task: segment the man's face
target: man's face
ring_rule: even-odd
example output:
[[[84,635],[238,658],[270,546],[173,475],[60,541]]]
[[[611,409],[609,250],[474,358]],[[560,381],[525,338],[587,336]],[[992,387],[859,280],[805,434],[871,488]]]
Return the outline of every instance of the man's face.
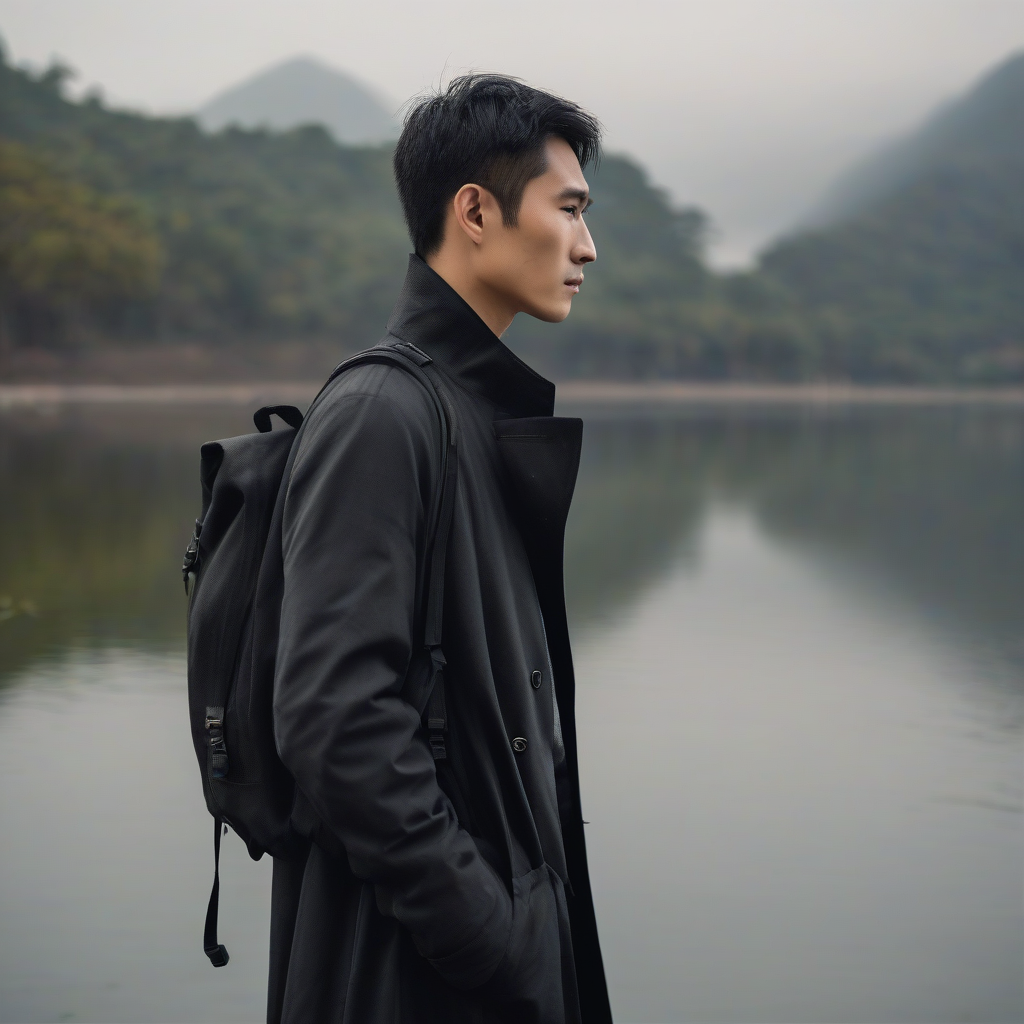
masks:
[[[583,265],[596,260],[596,249],[583,217],[589,202],[589,189],[576,156],[569,144],[560,138],[550,138],[546,144],[547,171],[527,183],[515,228],[500,226],[479,255],[477,267],[481,280],[493,291],[503,295],[512,307],[547,322],[560,322],[569,315],[573,296],[578,293],[583,280]]]

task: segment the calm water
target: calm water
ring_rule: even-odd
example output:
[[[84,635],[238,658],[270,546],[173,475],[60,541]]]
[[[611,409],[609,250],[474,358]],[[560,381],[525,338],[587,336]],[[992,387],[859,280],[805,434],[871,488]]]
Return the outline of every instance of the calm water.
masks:
[[[591,416],[567,545],[568,594],[578,663],[581,764],[597,905],[614,1005],[619,1022],[931,1022],[1024,1020],[1024,772],[1024,412],[1001,410],[746,411],[708,409],[658,415]],[[232,964],[214,972],[201,951],[201,929],[211,870],[210,831],[187,729],[183,669],[183,596],[177,569],[197,503],[197,444],[247,429],[244,412],[98,410],[0,416],[0,1021],[260,1021],[264,1011],[269,864],[250,862],[234,836],[226,838],[221,927]]]

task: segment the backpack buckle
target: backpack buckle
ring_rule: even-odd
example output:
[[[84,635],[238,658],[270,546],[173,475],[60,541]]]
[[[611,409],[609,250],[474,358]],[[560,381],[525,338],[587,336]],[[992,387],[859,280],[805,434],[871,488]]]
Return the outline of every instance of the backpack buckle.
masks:
[[[228,773],[229,762],[224,733],[224,707],[207,707],[206,712],[205,725],[208,744],[208,765],[210,777],[218,779],[225,778]]]
[[[191,538],[185,551],[182,568],[182,574],[187,594],[189,587],[189,576],[194,570],[199,558],[199,540],[202,529],[202,523],[198,518],[195,522],[195,527]]]
[[[213,967],[221,967],[226,965],[229,961],[229,955],[224,944],[219,944],[213,949],[203,949],[210,960]]]
[[[435,761],[447,760],[447,755],[445,734],[447,730],[447,714],[444,687],[443,669],[446,664],[446,660],[440,647],[431,647],[430,652],[432,667],[431,691],[427,706],[427,727],[432,756]]]
[[[429,364],[433,362],[432,358],[426,353],[411,343],[403,341],[393,346],[395,349],[404,350],[403,354],[412,359],[415,363],[421,367]]]

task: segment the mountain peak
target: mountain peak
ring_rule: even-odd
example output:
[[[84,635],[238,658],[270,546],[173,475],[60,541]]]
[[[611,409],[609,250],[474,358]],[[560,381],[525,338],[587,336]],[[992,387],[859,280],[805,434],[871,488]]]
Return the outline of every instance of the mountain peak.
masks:
[[[310,56],[296,56],[271,67],[218,94],[197,113],[200,123],[209,130],[215,131],[232,124],[244,127],[265,127],[278,130],[286,130],[304,124],[320,124],[330,131],[339,142],[350,144],[374,144],[393,138],[397,133],[397,122],[391,111],[393,104],[368,85]]]
[[[964,95],[943,105],[917,130],[877,152],[852,168],[833,185],[817,208],[807,220],[808,226],[821,226],[849,219],[873,207],[921,177],[940,168],[959,165],[967,161],[1022,161],[1024,155],[1024,52],[1017,52],[989,71]]]

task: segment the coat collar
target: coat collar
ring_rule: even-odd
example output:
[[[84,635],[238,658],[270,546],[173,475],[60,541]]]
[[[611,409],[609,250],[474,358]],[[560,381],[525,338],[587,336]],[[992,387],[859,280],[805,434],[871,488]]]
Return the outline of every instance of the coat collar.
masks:
[[[458,381],[496,406],[508,417],[552,416],[554,407],[555,386],[534,371],[507,348],[460,295],[419,257],[412,254],[402,291],[387,325],[388,333],[421,349],[440,364]]]

